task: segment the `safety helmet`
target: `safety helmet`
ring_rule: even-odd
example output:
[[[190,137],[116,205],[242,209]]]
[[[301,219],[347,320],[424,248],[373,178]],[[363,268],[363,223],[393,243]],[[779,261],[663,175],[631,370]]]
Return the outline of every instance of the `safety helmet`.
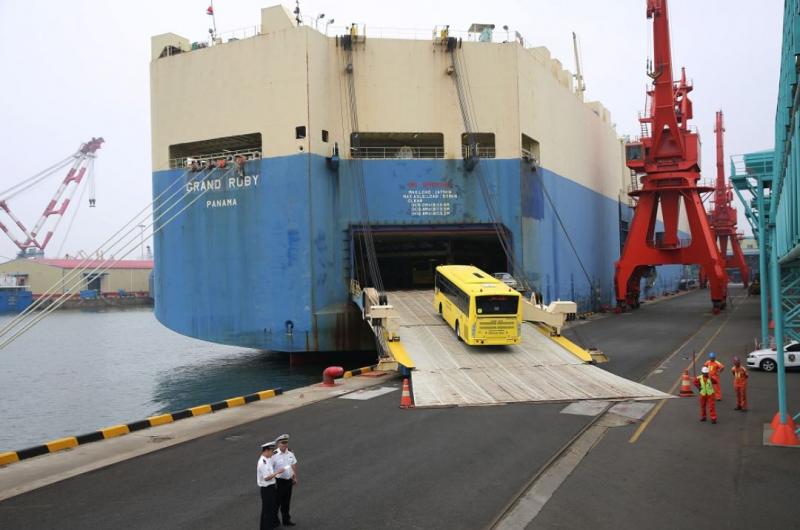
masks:
[[[708,367],[704,366],[701,369],[701,373],[706,374],[710,373]]]
[[[715,359],[716,357],[716,356],[715,352],[709,352],[708,357],[711,359]]]

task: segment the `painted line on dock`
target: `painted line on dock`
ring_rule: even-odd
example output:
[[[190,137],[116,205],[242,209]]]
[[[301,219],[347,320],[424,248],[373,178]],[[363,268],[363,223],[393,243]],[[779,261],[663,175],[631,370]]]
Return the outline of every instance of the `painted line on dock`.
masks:
[[[116,425],[85,434],[57,439],[40,445],[27,448],[18,451],[0,452],[0,467],[38,456],[74,448],[89,443],[117,437],[145,429],[215,412],[220,410],[242,406],[251,403],[276,397],[284,392],[281,388],[276,388],[257,392],[243,396],[234,397],[213,403],[201,405],[175,412],[155,415],[145,419],[125,424]],[[345,372],[342,378],[349,378],[373,371],[378,365],[372,365]]]

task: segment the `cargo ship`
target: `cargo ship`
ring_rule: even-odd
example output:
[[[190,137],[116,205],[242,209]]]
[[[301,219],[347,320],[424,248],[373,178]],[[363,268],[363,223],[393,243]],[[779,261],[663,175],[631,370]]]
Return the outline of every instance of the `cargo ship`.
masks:
[[[20,282],[16,276],[0,273],[0,314],[19,313],[23,311],[31,305],[32,301],[32,294],[29,288]]]
[[[492,34],[493,24],[476,24],[458,35],[448,27],[432,28],[427,38],[389,38],[355,24],[333,36],[302,23],[282,5],[262,9],[260,26],[250,35],[198,44],[172,33],[152,37],[151,90],[156,318],[173,331],[208,341],[291,353],[356,351],[374,348],[374,338],[350,298],[353,283],[370,284],[370,263],[376,262],[386,290],[431,288],[434,268],[440,264],[471,264],[489,272],[509,272],[546,303],[558,299],[575,300],[581,313],[613,304],[614,268],[631,214],[627,193],[632,177],[625,165],[623,145],[606,108],[597,101],[586,101],[572,74],[543,47],[531,47],[519,36]],[[675,266],[660,268],[645,280],[651,289],[675,290],[682,270]]]

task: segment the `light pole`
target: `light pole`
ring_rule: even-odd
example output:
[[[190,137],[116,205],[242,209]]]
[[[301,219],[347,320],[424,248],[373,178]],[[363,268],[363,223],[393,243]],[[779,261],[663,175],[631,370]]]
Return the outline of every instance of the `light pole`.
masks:
[[[315,29],[318,29],[318,22],[325,17],[325,16],[324,12],[316,17],[314,21],[314,25]]]
[[[141,242],[140,245],[141,259],[144,260],[144,230],[146,226],[147,225],[141,224],[137,225],[140,229],[140,238]]]
[[[325,27],[325,34],[327,37],[329,26],[334,23],[335,20],[334,19],[330,19],[326,22]]]

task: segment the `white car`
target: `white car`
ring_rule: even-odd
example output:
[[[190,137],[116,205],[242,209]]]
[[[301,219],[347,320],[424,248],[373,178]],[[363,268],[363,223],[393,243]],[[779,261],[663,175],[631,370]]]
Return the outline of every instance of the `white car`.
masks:
[[[499,280],[504,283],[511,288],[517,290],[519,289],[519,284],[514,277],[510,274],[506,272],[493,273],[493,277]]]
[[[746,360],[747,366],[751,368],[758,368],[767,372],[771,372],[777,369],[776,348],[755,350],[748,354]],[[800,366],[800,343],[792,340],[784,344],[784,355],[785,367],[796,367]]]

